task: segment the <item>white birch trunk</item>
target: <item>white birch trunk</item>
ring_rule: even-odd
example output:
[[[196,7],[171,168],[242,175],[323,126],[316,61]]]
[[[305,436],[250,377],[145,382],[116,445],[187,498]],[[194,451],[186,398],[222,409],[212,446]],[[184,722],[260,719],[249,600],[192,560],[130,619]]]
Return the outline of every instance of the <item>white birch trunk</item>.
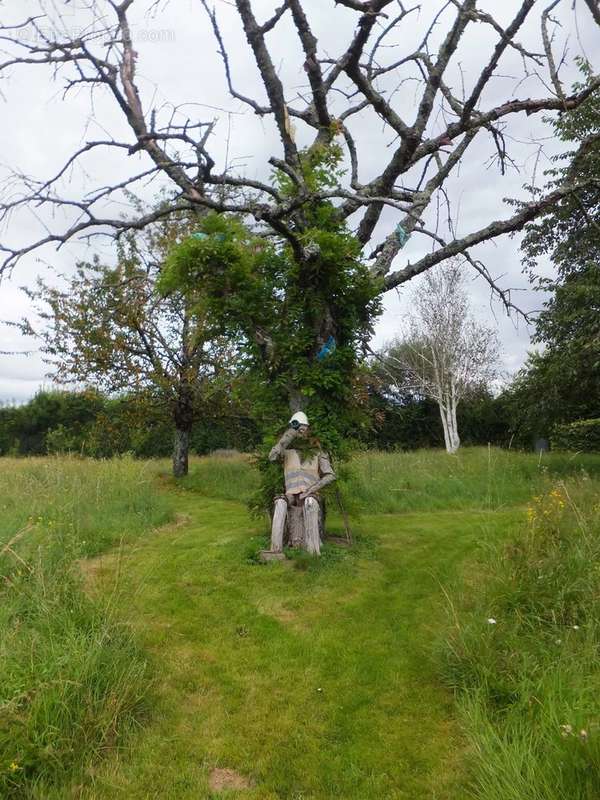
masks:
[[[456,453],[460,446],[460,439],[458,430],[457,417],[457,404],[454,397],[451,408],[452,432],[452,452]]]
[[[456,409],[456,404],[453,397],[449,397],[446,402],[438,402],[439,410],[443,428],[446,451],[450,454],[456,453],[460,446],[460,438],[458,432]]]
[[[438,402],[438,406],[442,423],[445,445],[447,452],[450,452],[450,442],[448,426],[448,422],[446,414],[446,410],[444,406],[441,402]]]

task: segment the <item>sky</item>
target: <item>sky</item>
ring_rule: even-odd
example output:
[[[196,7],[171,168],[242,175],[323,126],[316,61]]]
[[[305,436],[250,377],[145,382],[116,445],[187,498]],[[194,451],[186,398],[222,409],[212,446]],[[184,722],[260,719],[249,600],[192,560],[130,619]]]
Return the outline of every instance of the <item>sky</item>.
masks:
[[[135,0],[132,11],[133,33],[138,53],[138,77],[144,108],[156,107],[159,119],[171,113],[173,105],[185,104],[182,110],[191,120],[217,122],[209,146],[218,166],[264,180],[270,173],[268,158],[281,152],[274,127],[228,95],[212,32],[198,0]],[[10,171],[47,179],[83,142],[107,136],[132,140],[120,111],[104,92],[91,97],[86,87],[64,96],[64,76],[53,77],[44,67],[15,68],[7,80],[0,81],[0,193],[13,196],[18,188],[8,177]],[[490,160],[495,150],[488,136],[479,136],[459,170],[447,184],[453,225],[460,236],[513,213],[504,198],[528,198],[521,187],[534,181],[539,185],[559,146],[541,115],[513,117],[506,132],[512,163],[504,176]],[[39,276],[56,283],[58,273],[70,274],[78,260],[90,259],[95,252],[108,263],[114,258],[114,249],[105,238],[67,244],[58,253],[50,245],[23,259],[0,284],[0,321],[13,321],[36,314],[21,286],[32,286]],[[34,340],[24,339],[14,327],[0,327],[0,402],[24,402],[50,381]],[[498,329],[502,353],[502,372],[507,378],[522,365],[530,344],[530,329],[516,314],[509,318],[482,279],[467,271],[469,295],[477,317]],[[563,0],[555,10],[554,51],[566,59],[561,74],[567,88],[578,77],[572,58],[583,52],[594,64],[598,34],[582,1]],[[472,255],[482,260],[504,288],[513,288],[513,301],[525,311],[538,310],[543,298],[531,289],[521,267],[518,236],[501,238],[473,249]],[[96,151],[64,178],[62,192],[74,198],[144,167],[143,156],[125,156]],[[264,90],[232,4],[226,0],[215,0],[237,89],[263,102]],[[524,74],[520,55],[512,49],[504,58],[481,100],[482,110],[508,99],[552,95],[551,87],[542,75]],[[328,0],[305,0],[304,6],[319,40],[319,53],[339,56],[353,35],[357,14]],[[489,58],[496,40],[489,26],[472,25],[452,63],[446,78],[458,94],[463,83],[468,90]],[[351,120],[361,159],[361,178],[365,183],[380,172],[395,143],[372,113],[366,111]],[[286,17],[268,41],[291,106],[305,90],[306,78],[294,31]],[[36,240],[45,229],[61,229],[69,215],[31,207],[13,215],[0,231],[0,241],[14,245]],[[401,332],[417,280],[385,295],[385,309],[377,325],[373,345],[377,348]],[[389,38],[389,57],[394,60],[411,51],[441,4],[440,0],[423,0],[420,11],[412,14],[397,35]],[[52,14],[59,13],[62,27],[75,35],[89,22],[88,0],[40,0]],[[386,89],[394,92],[394,108],[408,121],[414,116],[419,85],[414,74],[392,75]],[[1,23],[12,24],[39,11],[39,0],[0,0]],[[414,235],[396,259],[394,270],[423,256],[430,248],[430,240]],[[521,0],[503,0],[502,4],[480,0],[478,8],[492,13],[501,24],[508,25]],[[517,38],[525,47],[541,53],[539,10]],[[398,211],[387,208],[381,219],[373,243],[380,241],[398,224]],[[278,4],[273,0],[253,0],[258,19],[267,19]],[[442,18],[432,40],[444,34],[453,15],[452,8]],[[139,196],[150,202],[160,185],[139,186]],[[112,215],[128,211],[123,196],[110,205]],[[430,135],[442,130],[444,119],[438,114],[432,117]],[[310,142],[300,124],[295,131],[299,144]],[[97,8],[108,9],[107,0],[96,0]],[[346,101],[340,94],[336,109],[343,109]]]

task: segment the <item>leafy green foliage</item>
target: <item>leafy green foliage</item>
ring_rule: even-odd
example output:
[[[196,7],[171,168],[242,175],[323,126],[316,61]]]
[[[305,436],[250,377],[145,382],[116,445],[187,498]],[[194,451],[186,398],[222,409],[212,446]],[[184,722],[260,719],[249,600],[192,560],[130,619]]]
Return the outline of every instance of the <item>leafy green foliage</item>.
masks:
[[[588,420],[580,420],[572,423],[556,426],[553,431],[552,436],[552,444],[556,449],[590,452],[600,452],[600,419],[590,419]]]
[[[90,389],[82,392],[40,391],[26,404],[12,408],[0,408],[0,454],[5,455],[9,453],[33,455],[42,455],[48,452],[79,450],[83,440],[97,416],[104,407],[105,400],[101,394]]]
[[[598,221],[600,217],[600,187],[597,181],[593,181],[575,193],[568,195],[539,219],[526,226],[522,247],[525,258],[525,265],[542,287],[553,290],[558,283],[554,278],[537,278],[538,261],[548,254],[557,268],[558,282],[590,263],[597,263],[600,252],[600,239],[598,235]],[[578,149],[567,151],[554,158],[555,165],[544,174],[549,178],[548,189],[575,178],[584,179],[600,175],[600,94],[596,90],[577,109],[563,113],[552,121],[556,137],[566,144],[576,145]],[[582,71],[584,80],[574,86],[575,90],[582,90],[593,76],[588,63],[580,60],[579,64]],[[541,190],[531,188],[539,194]]]
[[[374,285],[366,268],[358,262],[359,246],[346,232],[312,229],[305,235],[321,250],[317,264],[300,266],[291,259],[289,251],[252,234],[237,220],[212,214],[203,219],[201,227],[206,239],[190,238],[174,249],[167,260],[160,284],[162,291],[201,286],[203,297],[201,309],[220,322],[223,333],[240,337],[244,350],[242,357],[254,378],[254,398],[257,414],[273,423],[287,414],[288,392],[297,386],[310,412],[311,421],[320,438],[329,440],[327,446],[338,448],[349,422],[354,391],[352,378],[356,365],[357,347],[368,333],[376,305]],[[321,362],[315,358],[322,344],[321,323],[328,314],[336,319],[336,350]]]
[[[82,392],[55,391],[38,393],[29,403],[16,407],[0,408],[0,455],[43,455],[47,453],[73,453],[100,458],[129,453],[141,458],[162,457],[171,455],[173,444],[173,422],[169,409],[154,396],[141,393],[111,397],[89,389]],[[229,448],[244,451],[252,450],[259,440],[259,434],[255,424],[234,395],[220,395],[214,387],[208,404],[197,397],[194,412],[195,419],[190,436],[190,449],[197,454],[205,454],[217,449]]]
[[[146,404],[151,399],[158,405],[168,408],[172,417],[172,428],[179,432],[174,460],[174,473],[183,474],[187,468],[187,441],[199,407],[216,406],[215,399],[231,393],[230,343],[219,339],[218,332],[198,310],[200,301],[198,289],[185,295],[172,291],[167,297],[157,292],[156,283],[164,256],[177,242],[185,241],[195,223],[195,214],[182,214],[167,217],[141,232],[127,234],[117,243],[117,266],[106,266],[97,257],[90,263],[80,263],[64,286],[50,285],[40,278],[36,288],[27,291],[44,323],[37,334],[26,320],[22,325],[23,330],[39,337],[44,358],[52,366],[54,379],[60,383],[85,383],[110,394],[124,393],[143,395]],[[67,449],[71,444],[64,432],[59,431],[50,438],[52,448]],[[197,311],[192,315],[192,304]]]
[[[536,322],[534,341],[546,345],[542,355],[533,355],[518,377],[512,391],[515,415],[523,427],[547,433],[552,425],[600,415],[600,96],[596,90],[578,109],[561,114],[554,123],[555,134],[563,142],[578,145],[578,151],[570,151],[558,157],[555,166],[546,173],[552,186],[565,181],[592,179],[587,186],[568,196],[537,221],[527,226],[522,246],[526,266],[539,289],[550,293]],[[539,261],[549,256],[556,271],[553,278],[538,277]],[[585,84],[591,77],[589,66],[581,61]]]
[[[326,449],[338,456],[344,452],[346,440],[368,424],[358,367],[361,349],[371,335],[373,322],[380,310],[379,286],[361,260],[361,245],[349,231],[331,203],[320,200],[302,211],[290,236],[272,239],[248,228],[241,219],[212,213],[202,218],[195,234],[171,249],[159,283],[162,292],[201,293],[196,313],[208,315],[221,333],[234,338],[248,376],[254,414],[267,434],[263,456],[274,442],[273,434],[289,414],[289,404],[306,407],[314,431]],[[342,151],[335,146],[307,150],[301,157],[302,174],[312,191],[330,187],[338,169]],[[275,179],[286,196],[293,202],[299,189],[287,174],[276,174]],[[272,497],[269,466],[260,465],[265,478],[264,497]],[[335,340],[335,349],[324,357],[319,357],[325,343]]]

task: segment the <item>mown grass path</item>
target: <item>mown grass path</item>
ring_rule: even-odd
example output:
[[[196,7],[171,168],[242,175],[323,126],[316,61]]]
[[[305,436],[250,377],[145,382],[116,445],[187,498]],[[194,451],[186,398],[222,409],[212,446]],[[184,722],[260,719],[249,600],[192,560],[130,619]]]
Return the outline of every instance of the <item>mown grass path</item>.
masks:
[[[350,554],[335,548],[319,563],[300,570],[291,562],[258,566],[247,559],[249,541],[260,532],[243,505],[180,491],[174,495],[180,523],[148,535],[119,553],[110,553],[93,568],[93,590],[117,604],[118,614],[133,624],[151,659],[157,679],[153,714],[121,755],[100,767],[80,796],[88,800],[110,798],[180,800],[220,797],[277,800],[463,800],[466,775],[465,745],[453,713],[453,698],[441,683],[435,646],[446,624],[443,587],[455,581],[459,569],[481,539],[500,536],[521,512],[445,512],[363,516],[358,527],[366,539]],[[214,768],[234,770],[248,782],[248,788],[215,792],[209,786]]]

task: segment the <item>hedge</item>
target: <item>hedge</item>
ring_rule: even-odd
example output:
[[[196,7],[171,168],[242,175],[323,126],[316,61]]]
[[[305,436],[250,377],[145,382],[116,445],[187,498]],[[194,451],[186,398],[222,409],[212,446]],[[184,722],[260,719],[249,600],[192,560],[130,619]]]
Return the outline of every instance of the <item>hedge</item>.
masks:
[[[561,450],[571,450],[589,452],[600,452],[600,419],[594,419],[580,420],[572,423],[559,425],[555,426],[551,439],[551,444],[553,448]]]

